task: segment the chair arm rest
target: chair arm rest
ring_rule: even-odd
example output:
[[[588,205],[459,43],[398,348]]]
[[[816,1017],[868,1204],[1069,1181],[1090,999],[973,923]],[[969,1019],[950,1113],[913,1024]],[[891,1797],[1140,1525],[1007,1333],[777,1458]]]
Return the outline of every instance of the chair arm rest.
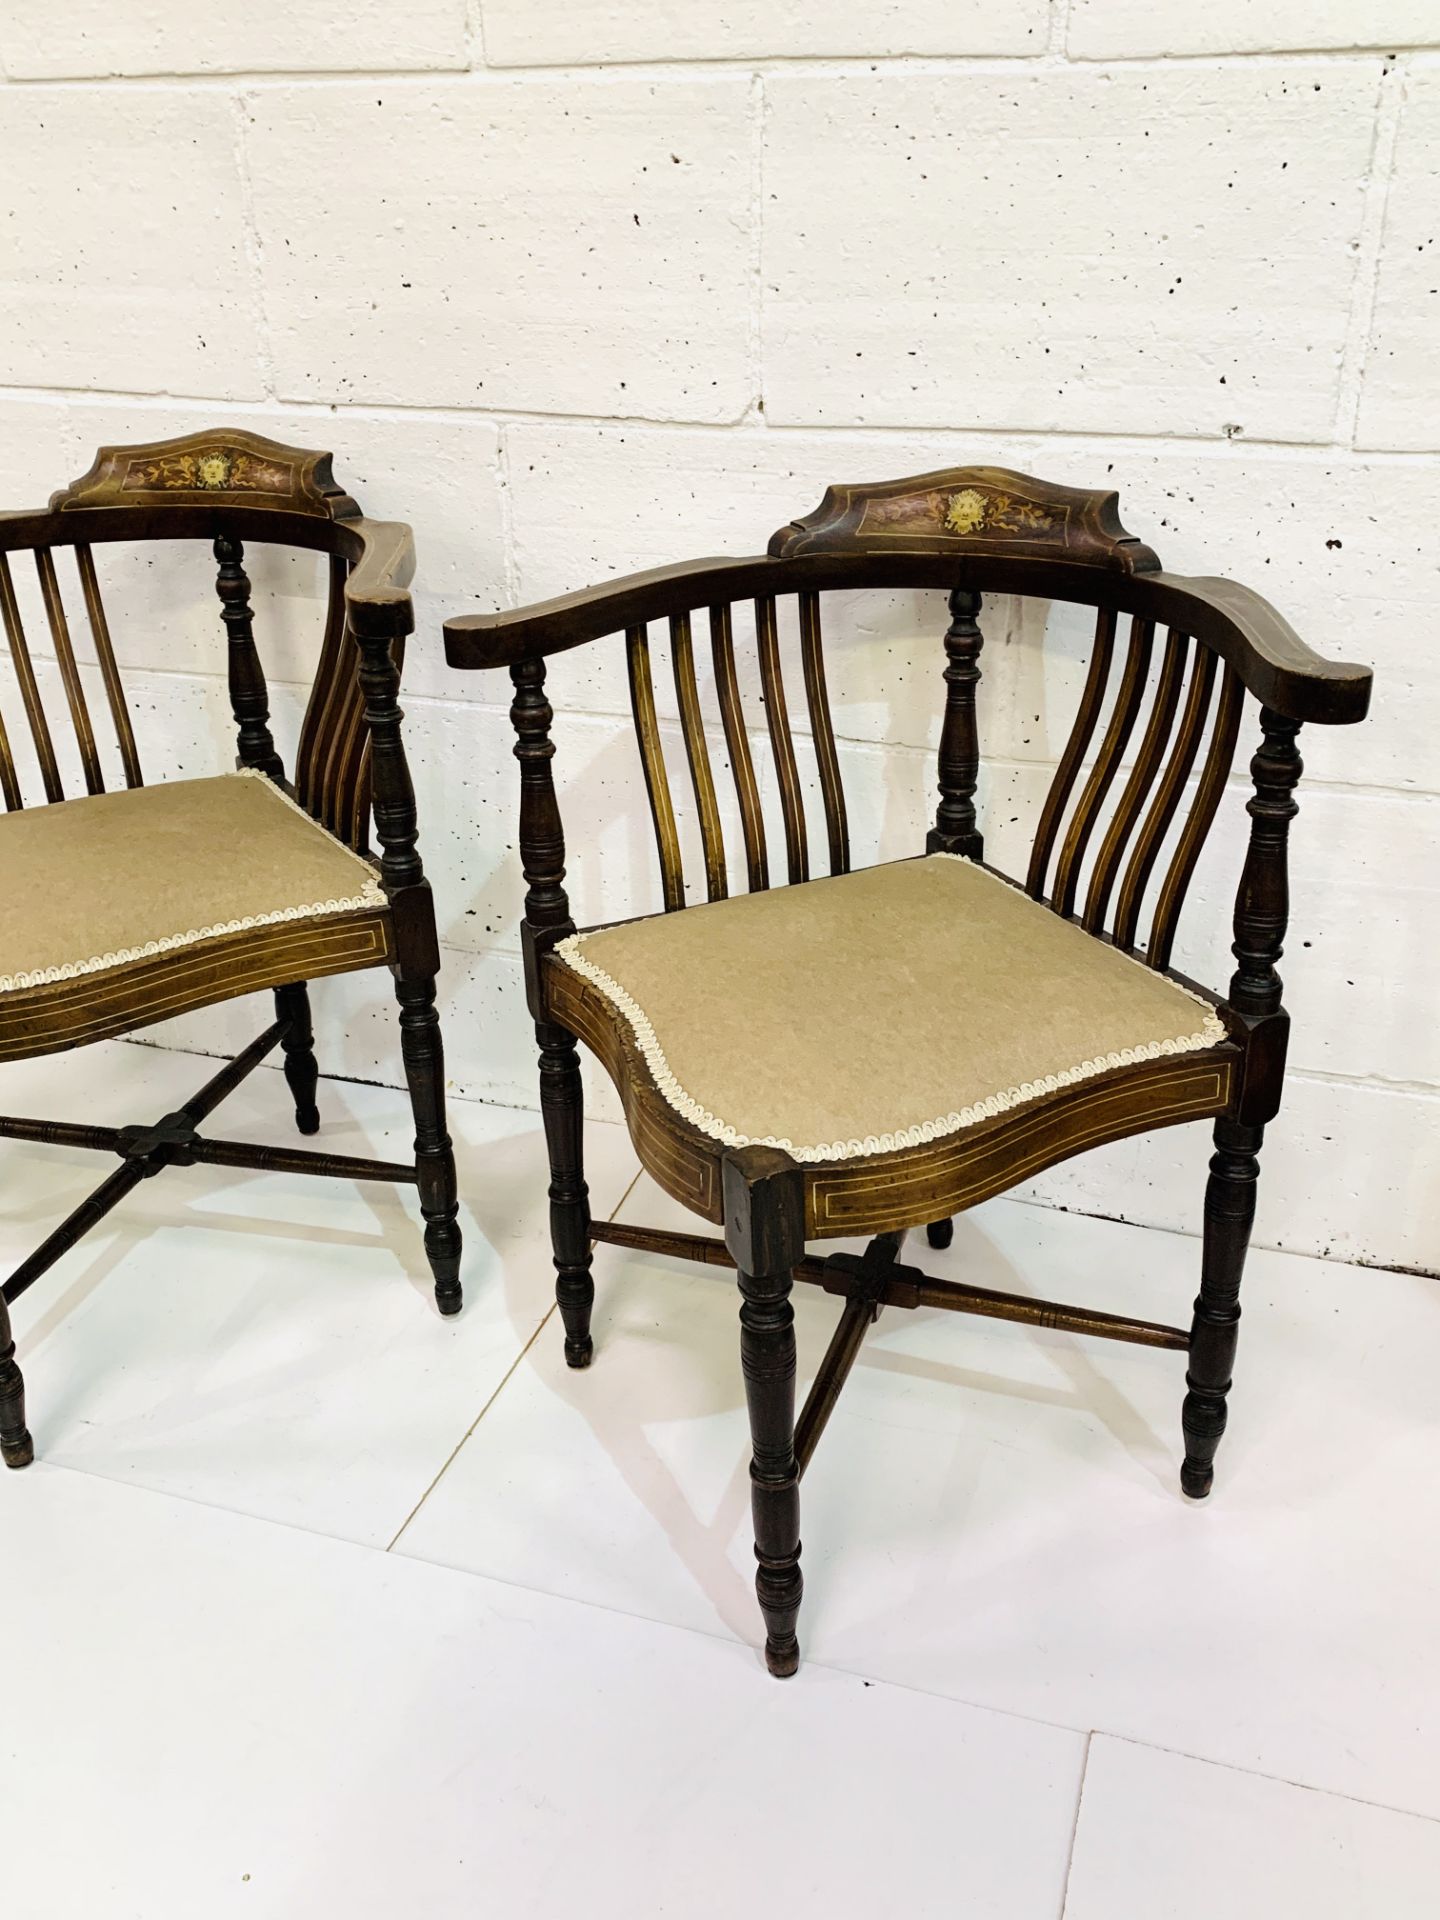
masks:
[[[1159,572],[1139,577],[1134,584],[1142,595],[1154,592],[1163,602],[1173,593],[1183,596],[1186,606],[1160,610],[1159,616],[1196,635],[1230,663],[1250,692],[1270,709],[1297,721],[1325,724],[1354,724],[1366,716],[1374,674],[1367,665],[1324,658],[1311,649],[1273,606],[1254,590],[1223,578],[1175,576]]]
[[[415,551],[412,530],[405,524],[356,518],[335,524],[343,545],[350,549],[351,569],[345,585],[345,600],[351,627],[358,634],[384,636],[407,634],[414,628],[413,605],[409,587],[415,568]]]
[[[544,657],[704,601],[706,582],[713,584],[715,604],[766,590],[764,583],[770,573],[785,578],[785,565],[761,555],[746,558],[714,557],[642,571],[515,610],[458,616],[445,622],[446,663],[462,670],[483,670],[508,666],[522,659]],[[693,601],[687,589],[695,582],[703,589]]]

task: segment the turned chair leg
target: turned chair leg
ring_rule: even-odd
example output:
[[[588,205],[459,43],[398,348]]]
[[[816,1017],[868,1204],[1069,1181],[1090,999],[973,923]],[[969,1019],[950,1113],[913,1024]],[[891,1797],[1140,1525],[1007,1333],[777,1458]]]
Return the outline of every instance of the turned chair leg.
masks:
[[[445,1120],[443,1047],[436,1005],[434,976],[396,980],[396,993],[400,1008],[402,1051],[416,1129],[415,1149],[420,1203],[425,1223],[424,1246],[432,1270],[437,1307],[444,1316],[458,1313],[464,1300],[459,1275],[462,1242],[458,1221],[458,1189],[453,1151]]]
[[[1181,1476],[1182,1491],[1194,1499],[1204,1498],[1212,1489],[1214,1456],[1227,1424],[1227,1406],[1240,1320],[1239,1292],[1254,1214],[1263,1128],[1221,1119],[1216,1124],[1205,1207],[1201,1289],[1194,1308],[1182,1419],[1186,1451]]]
[[[946,1218],[927,1224],[926,1233],[928,1245],[934,1250],[944,1250],[952,1244],[954,1233],[953,1218]]]
[[[766,1148],[748,1148],[727,1156],[723,1164],[726,1240],[738,1270],[741,1361],[751,1430],[751,1496],[757,1565],[756,1592],[766,1626],[765,1660],[772,1676],[789,1677],[798,1670],[799,1650],[796,1628],[803,1590],[800,1567],[799,1472],[795,1448],[796,1348],[791,1291],[794,1265],[803,1255],[803,1180],[789,1156]]]
[[[34,1457],[33,1441],[26,1425],[24,1379],[14,1357],[15,1350],[6,1303],[0,1296],[0,1455],[6,1467],[18,1469],[30,1465]]]
[[[589,1366],[594,1353],[590,1328],[594,1293],[587,1184],[583,1176],[583,1088],[575,1037],[554,1023],[537,1023],[541,1105],[550,1166],[550,1225],[556,1280],[556,1298],[564,1327],[564,1348],[567,1365],[578,1370]]]
[[[283,1028],[281,1041],[284,1057],[284,1070],[294,1103],[297,1129],[303,1136],[318,1133],[320,1120],[316,1099],[319,1074],[313,1047],[313,1030],[306,983],[296,983],[274,989],[276,1016]]]

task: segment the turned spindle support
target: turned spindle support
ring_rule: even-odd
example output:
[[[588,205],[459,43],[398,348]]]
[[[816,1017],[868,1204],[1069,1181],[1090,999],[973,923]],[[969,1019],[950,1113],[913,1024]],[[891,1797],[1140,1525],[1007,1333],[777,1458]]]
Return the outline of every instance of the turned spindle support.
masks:
[[[983,838],[977,829],[974,799],[980,766],[976,706],[976,695],[981,676],[978,660],[984,642],[977,619],[981,606],[980,592],[958,587],[949,594],[950,625],[944,639],[947,663],[944,674],[946,701],[938,760],[939,803],[934,827],[927,837],[926,852],[949,852],[979,860],[983,855]]]
[[[277,782],[284,782],[283,765],[270,730],[267,686],[254,640],[250,581],[243,567],[242,541],[223,534],[214,539],[213,552],[218,565],[216,588],[228,640],[228,685],[230,702],[237,729],[239,766],[258,769]]]

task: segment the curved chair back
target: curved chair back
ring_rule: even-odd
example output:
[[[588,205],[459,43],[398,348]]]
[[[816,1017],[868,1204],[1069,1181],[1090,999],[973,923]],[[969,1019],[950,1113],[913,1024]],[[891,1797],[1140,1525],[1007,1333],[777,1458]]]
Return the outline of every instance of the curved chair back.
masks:
[[[759,670],[759,700],[783,828],[783,878],[803,882],[822,857],[807,825],[802,754],[813,753],[829,873],[850,868],[850,821],[825,676],[824,598],[843,589],[948,588],[938,811],[926,849],[983,857],[974,801],[979,771],[980,614],[986,592],[1068,602],[1096,609],[1088,672],[1069,734],[1037,819],[1023,882],[1030,895],[1160,969],[1168,966],[1187,890],[1231,770],[1247,691],[1265,707],[1267,736],[1292,742],[1301,721],[1357,722],[1369,703],[1370,669],[1320,659],[1261,597],[1228,581],[1165,574],[1154,552],[1123,529],[1116,494],[1062,487],[1003,469],[970,466],[880,484],[830,487],[818,511],[777,531],[763,557],[703,560],[641,574],[513,613],[463,617],[447,623],[447,657],[456,667],[509,665],[517,687],[518,756],[530,766],[529,909],[532,933],[568,926],[558,814],[548,823],[549,710],[542,691],[545,657],[609,634],[624,634],[636,737],[651,808],[666,910],[685,907],[687,889],[674,794],[684,776],[667,765],[656,700],[651,625],[664,628],[704,866],[704,899],[777,883],[782,865],[767,840],[753,730],[737,672],[735,627],[750,602]],[[740,847],[726,848],[696,670],[697,628],[708,629],[716,701],[740,818]],[[810,742],[798,752],[791,715],[800,682]],[[799,659],[787,691],[782,634],[795,634]]]
[[[408,588],[414,549],[407,527],[364,519],[355,501],[333,481],[331,454],[290,448],[243,430],[216,429],[162,442],[103,448],[84,477],[53,495],[46,510],[0,514],[0,618],[14,683],[14,701],[0,700],[0,795],[7,810],[105,791],[107,783],[138,787],[146,779],[102,593],[97,550],[119,542],[209,541],[226,644],[229,696],[238,736],[237,764],[285,778],[270,726],[269,697],[256,643],[244,543],[256,540],[328,555],[329,595],[318,658],[294,761],[294,795],[315,819],[358,851],[368,848],[373,750],[356,642],[361,634],[378,641],[398,673],[403,640],[414,624]],[[16,579],[24,555],[35,570],[55,676],[47,676],[34,636],[26,633]],[[80,607],[95,651],[93,668],[78,656],[71,621]],[[56,746],[67,714],[76,754]],[[67,790],[66,759],[79,767]],[[59,681],[47,702],[46,677]],[[30,754],[17,747],[27,733]]]

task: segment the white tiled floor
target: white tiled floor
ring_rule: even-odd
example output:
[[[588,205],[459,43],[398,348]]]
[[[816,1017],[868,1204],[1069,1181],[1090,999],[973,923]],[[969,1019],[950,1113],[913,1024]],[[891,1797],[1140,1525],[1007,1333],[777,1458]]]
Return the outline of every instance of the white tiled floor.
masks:
[[[805,1480],[805,1666],[794,1684],[770,1682],[757,1659],[733,1291],[724,1274],[600,1248],[596,1366],[568,1374],[552,1319],[541,1134],[534,1114],[453,1105],[466,1206],[466,1313],[443,1323],[431,1306],[412,1196],[196,1167],[149,1182],[15,1309],[40,1465],[0,1479],[0,1907],[35,1920],[464,1913],[731,1916],[756,1903],[801,1915],[974,1914],[985,1920],[1211,1920],[1214,1914],[1401,1920],[1440,1909],[1440,1531],[1429,1523],[1440,1478],[1440,1399],[1432,1392],[1437,1283],[1272,1254],[1252,1254],[1233,1416],[1212,1501],[1193,1508],[1177,1493],[1178,1357],[940,1314],[884,1316]],[[999,1201],[961,1221],[949,1255],[912,1255],[985,1283],[1183,1321],[1195,1283],[1197,1241]],[[4,1110],[130,1121],[166,1111],[208,1076],[212,1063],[121,1044],[0,1074]],[[106,1169],[98,1157],[0,1141],[0,1272],[11,1266]],[[323,1083],[324,1146],[384,1156],[404,1149],[406,1100],[393,1090]],[[284,1082],[266,1068],[216,1117],[212,1131],[284,1140]],[[623,1133],[597,1124],[587,1136],[596,1213],[614,1210],[636,1171]],[[802,1371],[819,1357],[838,1303],[801,1291]],[[663,1223],[676,1211],[642,1179],[623,1216]]]

